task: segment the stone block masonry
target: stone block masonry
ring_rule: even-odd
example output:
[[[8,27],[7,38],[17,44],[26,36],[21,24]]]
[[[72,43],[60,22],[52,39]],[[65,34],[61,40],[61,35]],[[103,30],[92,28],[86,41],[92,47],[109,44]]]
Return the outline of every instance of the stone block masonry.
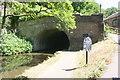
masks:
[[[103,39],[104,35],[103,37],[104,33],[104,29],[103,20],[103,14],[97,14],[89,15],[85,15],[81,16],[80,14],[72,14],[77,17],[75,18],[76,24],[76,26],[77,28],[73,30],[70,30],[69,34],[68,34],[70,42],[70,45],[69,50],[80,50],[82,48],[83,44],[83,34],[86,34],[87,33],[91,35],[90,37],[92,38],[93,43],[98,42],[98,41]]]
[[[57,51],[58,50],[66,50],[77,51],[81,49],[82,49],[83,43],[83,34],[87,34],[86,33],[90,34],[94,44],[96,42],[103,39],[104,30],[103,21],[103,14],[84,15],[83,16],[79,14],[73,14],[76,18],[75,17],[76,25],[76,29],[75,29],[68,31],[59,31],[56,27],[57,20],[53,17],[45,17],[38,19],[32,20],[21,22],[19,22],[18,31],[19,29],[19,34],[28,38],[32,41],[33,45],[33,51],[48,51],[49,53],[49,50]]]

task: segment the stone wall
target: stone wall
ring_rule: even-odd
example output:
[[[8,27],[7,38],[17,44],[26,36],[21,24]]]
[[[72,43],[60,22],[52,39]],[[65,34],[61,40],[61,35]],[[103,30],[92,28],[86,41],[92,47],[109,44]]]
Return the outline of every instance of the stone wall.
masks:
[[[35,19],[36,20],[23,21],[19,22],[19,24],[18,29],[20,34],[27,37],[27,38],[31,38],[29,39],[34,40],[35,36],[36,36],[41,33],[45,30],[46,30],[50,29],[55,28],[56,24],[55,19],[52,17],[43,17],[45,18]]]
[[[74,14],[72,15],[76,16],[76,20],[75,18],[77,28],[73,30],[71,30],[69,35],[70,39],[70,43],[71,45],[69,49],[72,50],[80,50],[82,48],[83,44],[83,34],[87,34],[86,33],[90,34],[93,42],[94,43],[98,41],[103,39],[103,33],[104,29],[103,22],[103,15],[102,14],[94,15],[96,14],[89,16],[90,15],[86,15],[82,16],[78,14]]]
[[[47,36],[45,35],[50,34],[46,31],[49,30],[56,29],[56,22],[55,18],[51,17],[43,17],[43,18],[32,20],[19,22],[18,31],[19,29],[19,34],[23,36],[24,36],[32,41],[33,45],[33,50],[36,51],[40,49],[41,50],[45,48],[46,46],[45,42],[44,44],[45,40],[45,38],[43,41],[44,36]]]
[[[65,38],[59,38],[61,39],[60,41],[62,42],[62,39],[66,38],[67,39],[65,36],[67,35],[68,39],[69,39],[68,43],[65,44],[69,44],[69,49],[67,50],[74,50],[72,51],[79,50],[82,48],[83,44],[83,34],[87,34],[86,33],[90,34],[93,41],[93,43],[94,43],[102,39],[103,39],[103,28],[104,30],[103,21],[103,16],[102,14],[87,16],[88,15],[82,16],[81,16],[78,14],[74,14],[72,15],[76,16],[75,22],[76,20],[76,26],[77,28],[73,30],[68,31],[70,32],[65,31],[61,34],[67,34],[65,35],[60,36]],[[33,20],[22,22],[20,22],[18,27],[19,33],[20,34],[23,36],[25,36],[30,39],[32,40],[34,48],[34,50],[45,49],[50,42],[45,40],[44,38],[45,38],[48,40],[50,39],[46,36],[51,36],[47,34],[52,34],[57,35],[56,32],[60,32],[56,27],[56,19],[52,17],[44,17],[44,18]],[[50,32],[51,30],[52,32],[52,33]],[[43,34],[44,32],[44,36]],[[43,38],[41,37],[45,37]],[[58,40],[57,38],[56,40]]]

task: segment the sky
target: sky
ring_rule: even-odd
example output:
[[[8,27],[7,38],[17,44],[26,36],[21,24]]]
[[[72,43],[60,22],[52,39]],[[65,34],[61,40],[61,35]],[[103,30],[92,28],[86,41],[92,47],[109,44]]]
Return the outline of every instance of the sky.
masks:
[[[120,0],[94,0],[99,4],[101,4],[103,9],[114,7],[118,8],[118,3]],[[120,5],[119,4],[119,6],[120,6]]]

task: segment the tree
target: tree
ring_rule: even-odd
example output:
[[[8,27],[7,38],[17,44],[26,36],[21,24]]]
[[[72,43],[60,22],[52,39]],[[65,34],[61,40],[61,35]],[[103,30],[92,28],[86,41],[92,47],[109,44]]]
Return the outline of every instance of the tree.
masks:
[[[75,24],[74,17],[73,18],[72,14],[74,10],[71,4],[73,3],[71,2],[23,2],[13,1],[15,2],[11,2],[7,3],[10,9],[8,11],[8,15],[5,16],[9,17],[9,15],[12,22],[11,24],[16,23],[13,21],[23,20],[27,20],[36,18],[46,16],[53,16],[58,19],[58,28],[61,30],[65,30],[65,29],[67,30],[75,28]],[[13,24],[12,26],[14,26]],[[64,28],[63,26],[64,24]]]
[[[3,3],[4,7],[4,14],[2,19],[2,23],[1,28],[3,28],[5,23],[6,17],[6,11],[7,3],[5,2]]]
[[[103,11],[104,15],[105,18],[113,14],[114,13],[118,12],[118,9],[114,7],[110,7],[112,8],[107,8],[107,9]]]
[[[100,7],[98,3],[94,2],[73,2],[72,5],[74,9],[74,12],[76,12],[87,15],[98,13],[100,13]]]
[[[68,29],[66,30],[73,29],[75,28],[75,24],[74,17],[72,15],[74,10],[71,4],[71,2],[56,2],[58,3],[54,3],[54,7],[52,8],[52,12],[55,17],[59,20],[58,24],[58,28],[62,30]],[[66,27],[61,27],[64,25]]]

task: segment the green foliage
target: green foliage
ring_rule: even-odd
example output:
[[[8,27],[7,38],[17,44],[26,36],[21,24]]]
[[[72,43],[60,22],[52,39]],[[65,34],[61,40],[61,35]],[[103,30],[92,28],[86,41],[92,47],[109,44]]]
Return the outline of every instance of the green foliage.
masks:
[[[53,3],[53,9],[52,10],[53,16],[57,18],[58,20],[58,28],[61,30],[67,29],[67,30],[76,28],[75,25],[74,17],[72,16],[73,10],[73,8],[71,4],[73,3],[70,2],[55,2],[57,3]],[[64,26],[66,27],[63,27]]]
[[[104,13],[104,18],[106,18],[114,13],[118,12],[118,8],[112,7],[110,8],[105,9],[107,10],[102,9],[103,15]]]
[[[25,76],[18,76],[18,77],[11,79],[14,80],[31,80]]]
[[[96,78],[100,77],[101,73],[97,72],[95,72],[92,74],[92,78]]]
[[[105,68],[104,64],[103,66],[102,64],[99,68],[100,71],[103,71]]]
[[[33,58],[31,57],[33,56],[20,55],[16,55],[14,56],[10,56],[4,59],[3,60],[1,66],[2,66],[2,70],[0,72],[6,71],[19,67],[17,66],[22,66],[27,64],[31,62]]]
[[[69,2],[17,2],[18,1],[9,2],[8,5],[10,8],[8,11],[8,14],[18,15],[26,15],[27,13],[27,16],[20,16],[19,19],[20,20],[28,20],[32,19],[39,18],[46,16],[53,16],[58,19],[58,23],[57,27],[61,30],[68,29],[66,30],[73,29],[75,28],[75,24],[74,17],[73,18],[72,14],[74,10],[72,6],[72,2],[70,2],[68,1],[70,0],[66,0]]]
[[[104,26],[104,31],[106,34],[110,33],[110,28],[107,24],[105,25]]]
[[[72,5],[74,9],[74,12],[77,12],[85,15],[89,15],[97,13],[100,13],[100,7],[98,3],[94,2],[73,2]]]
[[[31,52],[32,51],[32,47],[31,43],[25,40],[26,39],[21,39],[17,37],[14,33],[9,33],[11,34],[3,34],[1,38],[0,39],[0,44],[1,42],[0,46],[0,50],[1,54],[0,55],[11,55],[25,52]]]
[[[105,34],[112,33],[114,34],[118,32],[117,31],[110,29],[110,25],[109,27],[106,23],[104,26],[104,30]]]

